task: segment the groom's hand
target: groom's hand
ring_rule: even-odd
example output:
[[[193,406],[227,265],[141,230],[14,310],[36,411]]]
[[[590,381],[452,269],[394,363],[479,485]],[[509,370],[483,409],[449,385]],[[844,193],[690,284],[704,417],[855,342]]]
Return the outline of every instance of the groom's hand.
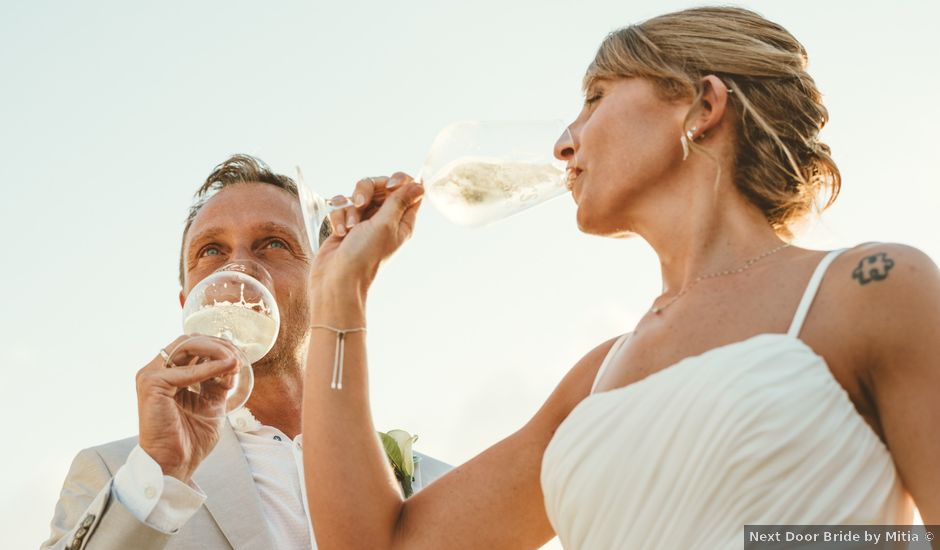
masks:
[[[176,399],[177,393],[198,382],[233,374],[237,367],[234,345],[223,339],[207,337],[192,339],[188,336],[181,336],[164,348],[176,357],[175,349],[185,342],[189,353],[204,358],[204,362],[188,366],[168,367],[164,358],[159,354],[136,374],[139,421],[139,446],[162,467],[163,474],[173,476],[187,484],[190,480],[193,472],[214,447],[219,438],[221,423],[224,417],[209,419],[188,414],[182,410]]]
[[[330,218],[335,230],[333,235],[323,243],[314,262],[312,280],[314,285],[323,286],[348,285],[363,293],[368,289],[381,263],[401,247],[412,235],[417,214],[425,189],[406,174],[397,173],[389,178],[382,177],[366,178],[358,183],[353,194],[354,204],[331,213]]]

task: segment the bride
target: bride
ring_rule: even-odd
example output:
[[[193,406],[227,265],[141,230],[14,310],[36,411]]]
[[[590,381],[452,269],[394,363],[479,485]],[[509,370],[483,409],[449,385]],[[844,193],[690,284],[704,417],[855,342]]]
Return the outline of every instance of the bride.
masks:
[[[940,338],[940,272],[921,251],[898,244],[871,243],[829,252],[789,246],[790,228],[824,194],[835,200],[841,179],[828,147],[816,138],[829,117],[813,80],[807,73],[805,48],[782,27],[742,8],[699,8],[668,14],[616,31],[606,38],[586,73],[584,108],[556,145],[555,155],[567,161],[580,230],[594,235],[643,237],[659,256],[664,290],[630,334],[606,341],[590,351],[571,369],[528,424],[405,501],[375,435],[369,407],[365,331],[367,294],[381,263],[411,236],[423,189],[404,174],[360,181],[358,205],[333,214],[335,233],[318,252],[311,281],[316,303],[306,373],[303,428],[308,445],[304,458],[310,510],[319,548],[536,548],[557,534],[565,548],[740,548],[746,524],[909,524],[915,502],[926,524],[940,523],[940,441],[933,429],[940,424]],[[874,77],[860,93],[872,93],[872,109],[892,94]],[[343,447],[350,460],[338,461],[318,450]],[[342,389],[330,388],[339,368]]]

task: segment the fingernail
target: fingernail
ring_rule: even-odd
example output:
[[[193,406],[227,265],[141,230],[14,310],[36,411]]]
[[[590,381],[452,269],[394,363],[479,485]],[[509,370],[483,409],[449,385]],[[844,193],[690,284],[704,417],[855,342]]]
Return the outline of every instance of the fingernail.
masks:
[[[360,207],[364,205],[365,203],[365,197],[361,194],[356,194],[354,198],[354,200],[355,206]]]
[[[335,228],[336,233],[341,236],[345,235],[346,232],[344,224],[340,223],[338,223]]]
[[[395,187],[399,184],[399,180],[394,179],[390,179],[387,185],[386,189],[391,189]]]
[[[347,219],[346,226],[351,229],[357,222],[355,219]]]

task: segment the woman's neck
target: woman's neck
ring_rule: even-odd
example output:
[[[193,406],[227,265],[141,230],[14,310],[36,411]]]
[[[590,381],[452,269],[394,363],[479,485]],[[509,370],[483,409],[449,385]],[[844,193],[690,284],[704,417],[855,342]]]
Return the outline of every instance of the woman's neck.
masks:
[[[707,177],[686,179],[681,185],[662,186],[662,192],[652,197],[645,211],[648,215],[634,213],[634,232],[650,243],[660,259],[664,295],[676,295],[700,277],[725,270],[738,268],[748,260],[756,257],[782,244],[781,240],[759,210],[735,189],[733,181],[727,177],[716,183]]]

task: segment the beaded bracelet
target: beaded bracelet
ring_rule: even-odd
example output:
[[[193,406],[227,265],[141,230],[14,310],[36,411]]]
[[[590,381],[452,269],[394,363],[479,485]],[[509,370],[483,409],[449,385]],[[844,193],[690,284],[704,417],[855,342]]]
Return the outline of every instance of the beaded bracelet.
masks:
[[[314,325],[310,327],[314,329],[318,328],[332,331],[337,334],[337,339],[336,350],[334,356],[334,362],[332,379],[331,384],[331,389],[341,390],[342,388],[345,336],[349,333],[362,332],[367,332],[365,327],[349,329],[340,329],[326,325]]]

